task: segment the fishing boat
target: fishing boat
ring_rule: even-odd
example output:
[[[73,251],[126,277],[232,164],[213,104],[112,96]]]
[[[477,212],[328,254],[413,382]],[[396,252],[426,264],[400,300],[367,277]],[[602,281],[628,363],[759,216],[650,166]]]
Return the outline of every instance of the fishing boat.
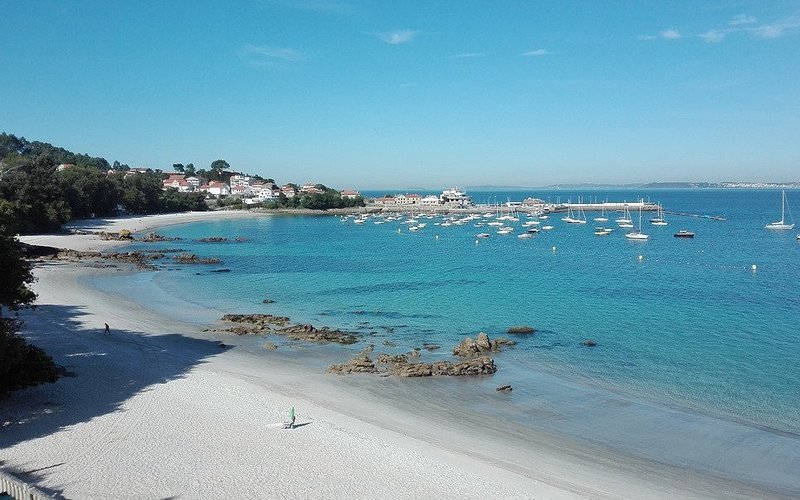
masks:
[[[782,191],[781,210],[781,217],[780,221],[770,223],[765,226],[766,229],[777,230],[790,230],[794,228],[795,223],[787,223],[785,219],[787,204],[785,195],[785,191]],[[791,219],[791,214],[789,214],[789,215]]]
[[[674,237],[679,238],[694,238],[695,233],[687,230],[680,230],[674,234]]]
[[[640,206],[639,215],[639,226],[637,231],[632,231],[625,234],[625,238],[633,240],[644,240],[648,239],[648,235],[641,232],[642,214]]]

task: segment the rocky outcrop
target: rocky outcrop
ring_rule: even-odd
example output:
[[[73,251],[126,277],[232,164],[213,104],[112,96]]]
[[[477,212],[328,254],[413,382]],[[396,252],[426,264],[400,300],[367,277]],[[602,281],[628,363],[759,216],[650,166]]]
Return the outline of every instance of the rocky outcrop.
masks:
[[[453,349],[453,354],[460,357],[473,357],[488,352],[499,352],[502,345],[514,345],[517,343],[511,339],[500,338],[496,340],[490,340],[486,333],[480,332],[474,341],[471,337],[466,337],[460,344]]]
[[[177,263],[182,264],[217,264],[221,263],[221,260],[217,258],[201,258],[194,254],[182,254],[172,257]]]
[[[205,237],[197,240],[195,241],[202,242],[209,242],[213,243],[226,242],[229,240],[225,237]]]
[[[531,334],[535,333],[535,329],[529,326],[521,325],[523,326],[513,326],[508,328],[507,333],[510,334]]]
[[[343,344],[353,344],[358,341],[358,337],[354,334],[337,330],[328,329],[326,326],[318,329],[309,324],[302,324],[282,328],[274,333],[285,335],[294,340],[300,340],[319,343],[324,343],[331,342]]]
[[[423,348],[431,352],[440,349],[441,347],[440,345],[431,343],[423,343]]]
[[[513,389],[511,385],[503,385],[496,388],[496,391],[501,392],[511,392]]]
[[[408,363],[408,356],[404,354],[395,355],[391,355],[384,353],[380,353],[375,360],[379,363],[389,364],[404,363]]]
[[[146,242],[155,242],[172,241],[176,241],[182,239],[177,237],[167,237],[154,232],[150,232],[144,237],[139,239],[139,241]]]
[[[264,304],[270,304],[275,303],[275,301],[271,299],[265,299],[261,302]]]
[[[248,334],[271,333],[285,336],[291,339],[319,343],[327,343],[352,344],[358,341],[359,337],[353,333],[330,329],[326,327],[317,328],[310,324],[301,324],[291,325],[288,317],[265,314],[225,314],[222,319],[229,322],[238,323],[236,327],[228,328],[220,330],[238,334]]]
[[[225,321],[240,323],[250,323],[258,325],[270,325],[283,327],[289,323],[290,319],[284,316],[276,316],[269,314],[225,314],[222,319]]]
[[[473,359],[454,363],[447,361],[441,361],[428,364],[426,363],[399,363],[393,366],[392,373],[397,376],[402,377],[452,376],[464,376],[487,375],[495,373],[497,369],[491,357],[480,357]]]
[[[329,366],[328,371],[330,373],[339,374],[362,373],[375,373],[378,371],[369,356],[373,349],[373,346],[369,346],[345,363],[336,365],[337,364]]]

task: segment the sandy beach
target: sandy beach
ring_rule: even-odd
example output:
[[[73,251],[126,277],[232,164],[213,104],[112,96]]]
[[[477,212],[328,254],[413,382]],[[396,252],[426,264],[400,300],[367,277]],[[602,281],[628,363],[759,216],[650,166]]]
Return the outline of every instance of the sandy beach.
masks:
[[[503,422],[452,418],[447,408],[415,403],[417,381],[334,376],[304,368],[280,356],[266,359],[235,348],[236,339],[207,333],[86,285],[86,277],[120,269],[98,269],[84,263],[54,261],[36,265],[37,309],[24,312],[23,335],[52,355],[69,373],[56,383],[20,391],[0,403],[0,467],[50,493],[66,498],[205,498],[218,496],[248,498],[498,498],[685,498],[771,495],[736,482],[606,452],[603,448],[577,444],[542,433],[522,438],[504,432]],[[214,218],[264,216],[245,212],[214,212],[78,222],[70,228],[82,231],[150,231],[162,226]],[[125,243],[100,240],[97,236],[76,234],[21,238],[27,243],[83,250],[105,250]],[[291,406],[297,409],[297,428],[284,430],[281,424]],[[378,383],[383,393],[380,398],[370,395]],[[103,332],[104,322],[112,326],[110,335]],[[233,347],[219,348],[220,339]]]

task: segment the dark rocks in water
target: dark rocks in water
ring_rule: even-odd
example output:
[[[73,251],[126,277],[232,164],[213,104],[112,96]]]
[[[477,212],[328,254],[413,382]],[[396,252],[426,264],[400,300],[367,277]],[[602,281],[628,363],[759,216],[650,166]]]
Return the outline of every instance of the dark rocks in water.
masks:
[[[229,240],[225,237],[205,237],[197,240],[195,241],[202,242],[210,242],[212,243],[225,242]]]
[[[513,389],[511,385],[503,385],[496,388],[496,391],[501,392],[511,392]]]
[[[178,237],[167,237],[154,232],[150,232],[144,237],[138,240],[144,242],[155,242],[172,241],[176,241],[182,239]]]
[[[440,345],[429,343],[423,343],[423,348],[425,348],[427,350],[432,352],[433,351],[440,349],[441,347]]]
[[[245,237],[239,236],[235,238],[235,242],[239,243],[248,241],[249,240]]]
[[[404,354],[395,355],[391,355],[383,353],[379,353],[376,360],[379,363],[389,364],[400,363],[408,363],[408,356]]]
[[[471,337],[466,337],[460,344],[453,349],[453,354],[460,357],[474,357],[486,352],[499,352],[502,345],[516,345],[515,341],[508,339],[501,338],[496,340],[490,340],[486,333],[480,332],[474,341]]]
[[[264,304],[270,304],[275,303],[275,301],[270,299],[265,299],[261,302]]]
[[[215,273],[227,273],[232,271],[228,268],[222,268],[220,269],[211,270],[210,272]]]
[[[284,316],[276,316],[269,314],[225,314],[222,319],[225,321],[240,323],[250,323],[260,325],[266,325],[285,326],[290,322],[289,318]]]
[[[278,349],[277,345],[271,342],[267,342],[264,344],[264,348],[268,350],[276,350]]]
[[[362,373],[375,373],[378,371],[369,356],[373,349],[372,346],[368,346],[354,357],[345,363],[336,365],[336,364],[329,366],[328,371],[330,373],[339,374]]]
[[[497,369],[491,357],[480,357],[474,359],[453,363],[446,361],[435,362],[430,364],[424,363],[399,363],[393,366],[392,373],[397,376],[402,377],[452,376],[464,376],[487,375],[495,373]]]
[[[218,345],[218,347],[224,349],[228,347],[229,346],[222,342],[219,342]]]
[[[286,336],[294,340],[322,343],[332,342],[343,344],[352,344],[358,341],[358,337],[353,333],[330,329],[326,327],[317,328],[310,324],[290,325],[288,317],[265,314],[225,314],[222,319],[226,321],[243,324],[242,328],[249,333],[269,332]]]
[[[194,254],[181,254],[173,257],[173,258],[177,263],[184,264],[217,264],[221,263],[221,260],[217,258],[201,258]]]
[[[593,347],[597,346],[597,342],[595,340],[591,339],[587,339],[582,342],[583,347],[584,346],[589,347]]]
[[[343,344],[353,344],[358,341],[358,337],[354,334],[337,330],[333,330],[323,327],[318,329],[310,325],[298,325],[282,328],[274,333],[285,335],[294,340],[300,340],[312,342],[323,343],[331,342]]]
[[[535,329],[529,326],[522,325],[520,326],[513,326],[508,328],[507,333],[510,334],[531,334],[535,333]]]

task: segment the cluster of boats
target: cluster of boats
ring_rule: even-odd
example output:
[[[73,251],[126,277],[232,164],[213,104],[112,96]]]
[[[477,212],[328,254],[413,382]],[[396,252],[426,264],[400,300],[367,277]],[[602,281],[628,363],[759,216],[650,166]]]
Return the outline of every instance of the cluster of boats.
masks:
[[[470,225],[476,228],[486,228],[484,232],[474,234],[476,240],[490,238],[493,232],[501,237],[517,233],[518,239],[529,239],[539,232],[553,230],[554,226],[549,223],[549,215],[545,213],[511,213],[503,215],[499,213],[487,212],[482,214],[467,214],[445,215],[430,213],[410,214],[367,214],[344,216],[340,219],[344,222],[351,221],[359,226],[368,223],[379,225],[394,222],[406,226],[409,232],[416,232],[430,225],[442,227]],[[586,224],[587,220],[583,209],[579,208],[574,212],[571,207],[561,220],[569,224]],[[645,240],[650,237],[642,231],[642,212],[640,208],[639,213],[639,228],[626,233],[625,237],[632,240]],[[626,207],[623,215],[614,221],[621,228],[634,228],[630,213]],[[650,220],[651,224],[657,226],[667,226],[662,209],[659,205],[658,215]],[[600,236],[610,235],[614,229],[603,226],[596,226],[594,234]],[[691,232],[682,230],[675,233],[674,237],[691,238],[695,234]],[[604,210],[594,221],[598,223],[609,222]],[[521,218],[525,218],[521,224],[523,232],[519,232],[515,224],[520,222]],[[402,228],[398,228],[397,232],[402,232]]]

